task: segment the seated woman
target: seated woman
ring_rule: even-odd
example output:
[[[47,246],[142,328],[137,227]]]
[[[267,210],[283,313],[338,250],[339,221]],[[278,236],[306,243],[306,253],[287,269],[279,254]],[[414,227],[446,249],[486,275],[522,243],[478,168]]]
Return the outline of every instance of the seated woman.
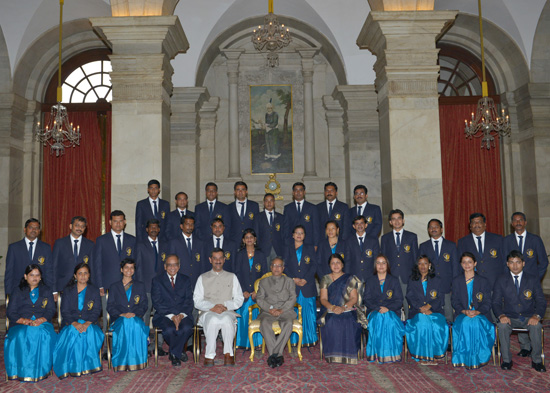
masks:
[[[112,322],[110,327],[113,331],[112,364],[114,371],[134,371],[143,369],[147,367],[149,327],[144,324],[143,316],[147,310],[148,304],[145,285],[139,281],[133,281],[133,276],[135,272],[135,260],[127,258],[120,263],[122,276],[122,280],[114,283],[109,289],[107,309]]]
[[[302,320],[303,338],[302,345],[308,346],[315,345],[317,341],[316,320],[316,303],[317,289],[315,279],[317,265],[315,259],[317,255],[313,246],[304,244],[304,240],[306,235],[305,228],[301,225],[297,225],[293,231],[293,237],[294,241],[293,246],[286,247],[284,260],[285,262],[285,273],[294,280],[296,286],[297,302],[302,306]],[[291,336],[291,344],[297,344],[299,338],[294,332]]]
[[[443,314],[444,296],[441,280],[436,276],[435,269],[425,254],[418,257],[408,284],[406,297],[409,305],[409,319],[405,327],[408,348],[411,355],[417,361],[422,360],[424,364],[435,364],[435,358],[443,358],[448,347],[449,329]]]
[[[457,367],[461,366],[471,369],[482,367],[489,362],[495,340],[495,328],[490,321],[491,299],[491,287],[487,279],[475,273],[475,267],[477,263],[475,256],[469,252],[465,252],[461,255],[460,262],[465,274],[459,274],[453,279],[452,304],[456,317],[453,325],[452,338],[453,347],[452,360],[453,366]]]
[[[358,291],[362,287],[359,279],[351,274],[344,273],[344,260],[340,254],[336,253],[328,258],[331,273],[324,276],[321,281],[320,286],[321,316],[319,320],[324,355],[327,362],[332,363],[357,364],[360,347],[362,326],[366,328],[367,324],[366,319],[361,307],[356,308],[357,304],[361,304]]]
[[[381,363],[400,361],[403,343],[404,329],[403,323],[400,318],[403,296],[398,278],[391,275],[390,267],[386,256],[379,254],[375,260],[374,275],[365,281],[364,303],[367,308],[368,322],[368,339],[366,349],[366,356],[368,361],[377,361]]]
[[[8,380],[18,380],[28,382],[36,382],[48,377],[52,367],[53,353],[57,337],[52,324],[49,322],[55,313],[55,305],[52,292],[41,280],[42,274],[40,267],[36,264],[28,265],[18,287],[12,292],[7,309],[7,317],[11,323],[4,342],[4,361]]]
[[[61,379],[71,376],[76,377],[102,371],[102,365],[99,353],[104,341],[104,334],[97,324],[102,309],[99,289],[90,283],[91,274],[89,265],[83,262],[75,266],[73,277],[63,291],[61,303],[62,328],[53,355],[54,362],[53,366],[55,374]]]
[[[326,262],[332,254],[337,253],[344,257],[345,247],[345,241],[339,238],[339,233],[340,229],[338,223],[333,220],[328,220],[325,225],[325,232],[326,236],[319,244],[317,251],[317,263],[318,261],[317,272],[319,278],[331,273],[330,266]]]
[[[248,329],[249,315],[248,310],[249,306],[255,304],[256,294],[254,290],[254,282],[268,272],[266,257],[261,251],[256,248],[257,238],[255,231],[249,228],[244,231],[242,237],[241,246],[236,256],[233,271],[239,280],[245,301],[241,307],[236,312],[242,317],[237,319],[237,329],[236,346],[240,348],[250,348],[250,344],[248,336]],[[260,334],[256,334],[254,338],[254,346],[256,347],[262,344],[262,339]],[[259,314],[259,310],[255,309],[252,316],[255,317]]]

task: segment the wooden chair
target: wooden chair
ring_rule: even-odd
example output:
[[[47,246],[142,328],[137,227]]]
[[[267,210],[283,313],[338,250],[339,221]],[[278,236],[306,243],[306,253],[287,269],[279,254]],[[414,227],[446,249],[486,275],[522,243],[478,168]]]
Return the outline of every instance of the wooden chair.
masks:
[[[543,366],[545,364],[544,345],[544,329],[542,325],[542,320],[540,321],[541,325],[541,336],[542,350],[541,354],[542,362]],[[497,326],[496,331],[497,348],[498,358],[498,363],[500,366],[501,362],[501,355],[500,342],[498,338],[498,328]],[[511,334],[515,334],[524,333],[528,334],[529,332],[527,328],[513,328]],[[493,351],[494,353],[494,348]]]
[[[255,304],[250,306],[249,307],[249,323],[248,334],[251,345],[251,350],[250,361],[253,362],[254,360],[255,349],[253,343],[253,335],[256,333],[260,333],[260,321],[256,319],[253,321],[252,313],[255,308],[259,309],[259,305]],[[297,353],[300,361],[302,360],[301,347],[303,335],[302,320],[302,307],[297,302],[294,307],[298,309],[298,318],[293,321],[292,331],[298,335]],[[273,273],[268,272],[254,282],[254,288],[256,293],[258,290],[260,281],[264,278],[270,277]],[[281,329],[278,322],[276,321],[271,325],[276,335],[281,334]],[[289,338],[287,346],[288,345],[288,352],[291,353],[291,343]],[[265,340],[262,344],[262,354],[265,353]]]

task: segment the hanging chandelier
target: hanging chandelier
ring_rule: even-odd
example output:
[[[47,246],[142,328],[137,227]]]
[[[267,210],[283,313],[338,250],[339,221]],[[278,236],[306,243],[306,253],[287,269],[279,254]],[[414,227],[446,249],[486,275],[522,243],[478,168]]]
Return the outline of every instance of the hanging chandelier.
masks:
[[[503,108],[500,117],[493,99],[488,96],[488,87],[486,79],[482,21],[481,0],[478,0],[480,35],[481,56],[482,64],[482,98],[478,101],[476,113],[472,113],[470,123],[465,119],[465,136],[470,139],[482,137],[481,144],[481,148],[485,147],[488,151],[492,147],[496,147],[495,141],[495,137],[502,137],[510,135],[511,129],[509,118]]]
[[[285,28],[284,24],[279,24],[277,15],[273,14],[273,0],[269,0],[268,7],[268,13],[264,18],[264,26],[260,25],[257,29],[254,29],[251,39],[256,50],[263,52],[267,51],[267,66],[271,67],[275,67],[279,65],[279,57],[277,51],[289,45],[292,40],[290,34],[289,29]]]
[[[37,123],[37,130],[34,138],[45,146],[49,144],[51,148],[50,153],[55,153],[57,157],[64,154],[65,148],[71,147],[75,147],[80,144],[80,131],[79,126],[74,126],[69,121],[66,107],[61,104],[62,98],[61,76],[62,54],[62,28],[63,8],[64,0],[60,0],[59,44],[58,63],[58,75],[57,98],[57,104],[52,106],[49,121],[45,128],[40,128],[40,122]]]

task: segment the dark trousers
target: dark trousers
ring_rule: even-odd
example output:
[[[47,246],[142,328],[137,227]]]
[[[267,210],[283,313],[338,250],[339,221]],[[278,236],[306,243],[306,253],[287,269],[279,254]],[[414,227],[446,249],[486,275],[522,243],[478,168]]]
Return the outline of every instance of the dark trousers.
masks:
[[[187,316],[181,321],[177,331],[174,322],[167,318],[163,318],[158,325],[162,330],[162,334],[166,342],[169,346],[169,351],[174,357],[181,358],[184,347],[193,332],[193,321]]]

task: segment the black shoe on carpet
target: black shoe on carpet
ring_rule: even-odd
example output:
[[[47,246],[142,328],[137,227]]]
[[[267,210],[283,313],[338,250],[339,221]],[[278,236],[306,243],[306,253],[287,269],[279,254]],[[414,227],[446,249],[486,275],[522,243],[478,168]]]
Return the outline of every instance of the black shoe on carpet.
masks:
[[[503,362],[501,365],[501,369],[506,370],[511,370],[513,365],[513,362],[511,361],[509,362]]]
[[[169,356],[169,360],[171,361],[172,365],[173,366],[177,366],[181,365],[181,362],[179,358],[174,355],[170,353]]]
[[[545,366],[541,363],[536,363],[532,362],[532,368],[534,369],[538,372],[546,372],[546,370]]]
[[[180,358],[181,362],[187,362],[188,360],[188,354],[187,356],[186,352],[184,352],[182,353]]]
[[[531,350],[523,349],[522,348],[518,354],[518,356],[523,357],[529,357],[531,354]]]
[[[158,348],[158,356],[165,356],[169,354],[161,348]]]
[[[276,367],[279,367],[283,365],[284,361],[284,357],[282,356],[277,356],[276,361]]]

